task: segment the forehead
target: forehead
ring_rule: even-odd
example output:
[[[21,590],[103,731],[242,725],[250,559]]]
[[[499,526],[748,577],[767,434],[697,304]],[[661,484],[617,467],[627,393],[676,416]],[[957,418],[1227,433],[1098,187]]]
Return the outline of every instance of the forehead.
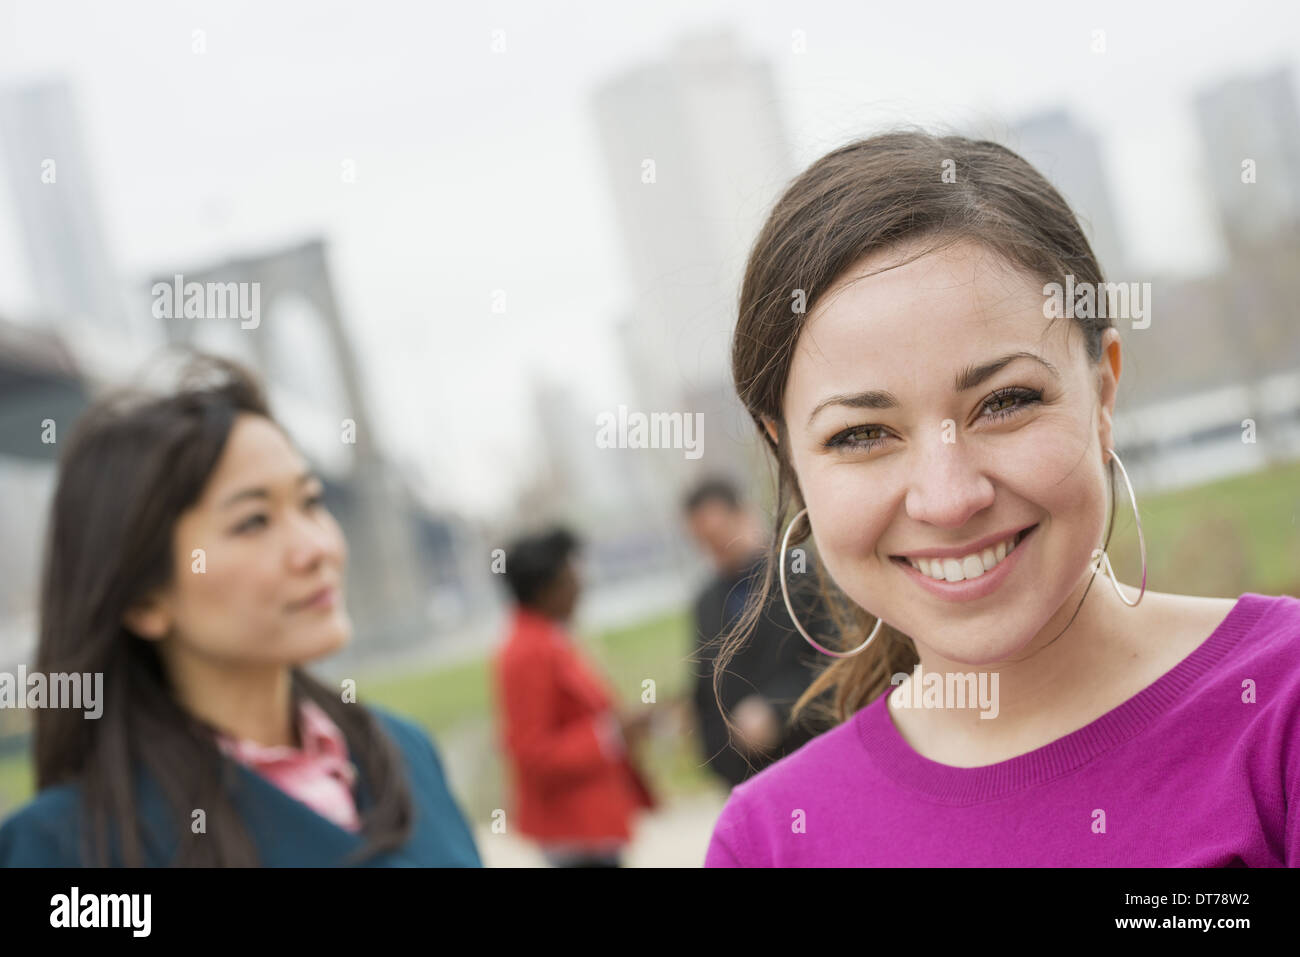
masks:
[[[958,370],[1021,349],[1048,356],[1060,368],[1065,364],[1052,357],[1063,355],[1070,322],[1060,321],[1051,329],[1043,313],[1043,283],[1011,267],[997,254],[965,241],[883,271],[910,250],[874,255],[856,264],[827,291],[810,314],[796,346],[786,390],[785,407],[788,421],[800,426],[822,395],[876,388],[902,393],[950,393]]]
[[[222,453],[210,478],[205,498],[219,496],[237,486],[268,486],[296,481],[307,465],[277,425],[262,416],[244,413],[238,416],[232,426]]]
[[[697,505],[689,512],[689,520],[698,523],[717,522],[734,517],[735,511],[729,503],[717,498],[708,498]]]

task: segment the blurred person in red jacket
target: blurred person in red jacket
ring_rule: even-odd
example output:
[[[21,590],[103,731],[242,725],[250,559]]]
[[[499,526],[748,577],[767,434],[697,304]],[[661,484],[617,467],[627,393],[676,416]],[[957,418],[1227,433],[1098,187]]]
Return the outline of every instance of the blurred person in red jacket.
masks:
[[[618,867],[631,834],[631,821],[641,808],[654,808],[657,802],[635,764],[636,751],[647,730],[652,711],[618,712],[606,681],[586,662],[567,631],[582,586],[573,559],[580,543],[571,532],[558,527],[542,533],[521,537],[505,550],[505,579],[514,602],[508,636],[495,657],[494,669],[504,748],[511,766],[514,788],[513,818],[519,831],[537,841],[551,866]]]

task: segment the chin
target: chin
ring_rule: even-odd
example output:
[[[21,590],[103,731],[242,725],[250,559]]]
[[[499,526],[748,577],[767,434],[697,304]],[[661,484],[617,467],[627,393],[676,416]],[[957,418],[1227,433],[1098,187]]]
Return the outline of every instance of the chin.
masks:
[[[325,626],[310,636],[306,636],[301,653],[295,657],[299,662],[304,663],[326,657],[339,651],[350,642],[352,635],[352,624],[346,616],[341,616],[339,621],[329,626]]]
[[[968,632],[953,634],[950,638],[945,634],[940,641],[929,645],[932,651],[955,663],[975,668],[997,664],[1017,656],[1026,649],[1033,636],[1032,630],[1027,636],[1011,635],[1004,631],[986,638],[974,637]]]

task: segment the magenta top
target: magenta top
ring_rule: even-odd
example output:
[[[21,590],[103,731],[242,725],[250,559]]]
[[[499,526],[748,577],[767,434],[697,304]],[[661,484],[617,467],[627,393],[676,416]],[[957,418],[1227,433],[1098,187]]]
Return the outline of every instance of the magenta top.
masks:
[[[1300,866],[1300,598],[1245,593],[1203,644],[1147,688],[1087,725],[1033,751],[991,765],[959,769],[917,755],[896,730],[882,694],[847,720],[734,788],[716,823],[704,866],[1066,866],[1131,867]]]

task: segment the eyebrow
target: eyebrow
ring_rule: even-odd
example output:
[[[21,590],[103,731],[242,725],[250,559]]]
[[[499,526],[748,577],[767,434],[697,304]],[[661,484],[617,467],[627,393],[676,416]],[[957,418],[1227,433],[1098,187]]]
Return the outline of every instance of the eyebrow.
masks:
[[[269,499],[269,492],[263,487],[254,487],[241,490],[228,498],[218,507],[224,509],[244,500],[252,498],[259,499]],[[308,470],[299,475],[295,482],[295,488],[314,480],[319,480],[319,476],[315,472]]]
[[[1038,354],[1026,351],[1017,351],[981,364],[968,366],[957,374],[954,381],[954,391],[960,393],[976,387],[990,378],[1006,366],[1019,359],[1031,359],[1043,365],[1059,380],[1060,374],[1054,365]],[[808,419],[809,426],[821,410],[831,406],[838,405],[861,409],[888,409],[900,407],[901,403],[891,392],[883,390],[869,390],[857,393],[833,395],[819,403],[813,410]]]

